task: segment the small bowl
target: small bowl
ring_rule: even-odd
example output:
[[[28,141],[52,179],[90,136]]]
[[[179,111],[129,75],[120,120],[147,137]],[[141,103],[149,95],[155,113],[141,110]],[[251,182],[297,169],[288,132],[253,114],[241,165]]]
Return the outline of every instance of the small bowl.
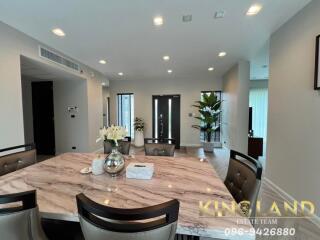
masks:
[[[92,172],[92,168],[90,167],[86,167],[80,170],[81,175],[82,174],[88,174]]]

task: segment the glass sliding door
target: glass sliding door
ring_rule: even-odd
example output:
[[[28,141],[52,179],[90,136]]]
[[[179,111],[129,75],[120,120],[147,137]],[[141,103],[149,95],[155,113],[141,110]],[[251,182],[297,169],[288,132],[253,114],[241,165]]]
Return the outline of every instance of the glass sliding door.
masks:
[[[118,120],[118,125],[122,126],[126,128],[128,132],[128,137],[129,135],[132,139],[134,136],[134,126],[133,128],[134,120],[134,95],[131,93],[122,93],[117,95],[117,100]]]

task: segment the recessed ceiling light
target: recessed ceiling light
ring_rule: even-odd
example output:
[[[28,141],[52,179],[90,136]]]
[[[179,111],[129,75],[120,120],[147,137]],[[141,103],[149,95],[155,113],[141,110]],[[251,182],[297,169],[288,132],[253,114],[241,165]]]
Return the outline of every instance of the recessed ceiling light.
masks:
[[[166,56],[168,55],[164,56],[163,55],[163,60],[166,61],[170,60],[170,56]]]
[[[123,72],[119,72],[118,74],[119,76],[123,76]]]
[[[220,52],[218,56],[221,57],[222,57],[226,56],[226,52]]]
[[[191,22],[192,20],[192,15],[183,15],[182,20],[184,22]]]
[[[160,16],[156,16],[158,17],[154,17],[153,22],[155,26],[159,26],[163,25],[163,18]]]
[[[62,37],[66,36],[65,35],[64,31],[63,30],[59,28],[54,28],[56,29],[52,29],[52,32],[56,35]]]
[[[255,5],[250,6],[249,10],[247,11],[246,15],[250,16],[258,14],[261,10],[262,9],[262,5],[258,4],[253,4]]]
[[[213,16],[217,19],[222,18],[224,18],[225,14],[225,11],[223,10],[219,11],[217,11],[215,12],[215,16]]]
[[[106,64],[106,60],[99,60],[99,63],[102,64]]]
[[[172,70],[170,69],[166,71],[170,74],[172,73]]]
[[[209,71],[213,71],[215,69],[213,67],[209,67],[208,70]]]
[[[102,82],[102,86],[105,86],[107,84],[104,82]]]

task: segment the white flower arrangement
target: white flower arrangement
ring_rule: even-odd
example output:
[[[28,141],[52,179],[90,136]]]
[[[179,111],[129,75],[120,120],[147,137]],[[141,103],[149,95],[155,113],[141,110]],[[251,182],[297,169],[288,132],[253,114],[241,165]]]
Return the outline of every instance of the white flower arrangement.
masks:
[[[105,141],[109,140],[114,142],[117,147],[118,145],[118,140],[122,140],[123,139],[127,136],[127,131],[125,127],[119,126],[112,125],[112,126],[107,128],[105,127],[101,128],[99,132],[99,138],[95,141],[97,142],[101,141]]]

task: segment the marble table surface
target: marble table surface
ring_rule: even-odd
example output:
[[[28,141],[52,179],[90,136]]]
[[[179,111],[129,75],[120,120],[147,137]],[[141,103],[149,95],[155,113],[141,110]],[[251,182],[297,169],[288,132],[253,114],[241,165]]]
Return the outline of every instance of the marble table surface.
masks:
[[[205,162],[193,157],[161,157],[137,155],[132,157],[126,157],[126,165],[132,162],[154,163],[155,169],[153,178],[149,180],[126,179],[125,173],[115,178],[110,177],[107,173],[97,176],[91,174],[83,175],[79,172],[83,168],[89,166],[96,155],[80,153],[66,153],[12,173],[0,177],[0,194],[12,193],[35,189],[37,190],[37,198],[40,211],[43,217],[63,220],[78,221],[75,197],[78,193],[83,193],[96,202],[118,208],[136,208],[149,206],[162,203],[175,198],[180,201],[180,208],[177,233],[222,239],[252,239],[256,238],[248,233],[252,227],[245,217],[240,215],[217,217],[200,214],[199,205],[200,200],[205,204],[209,200],[223,201],[230,204],[233,198],[209,162]],[[225,235],[225,229],[235,228],[247,233],[241,235]]]

